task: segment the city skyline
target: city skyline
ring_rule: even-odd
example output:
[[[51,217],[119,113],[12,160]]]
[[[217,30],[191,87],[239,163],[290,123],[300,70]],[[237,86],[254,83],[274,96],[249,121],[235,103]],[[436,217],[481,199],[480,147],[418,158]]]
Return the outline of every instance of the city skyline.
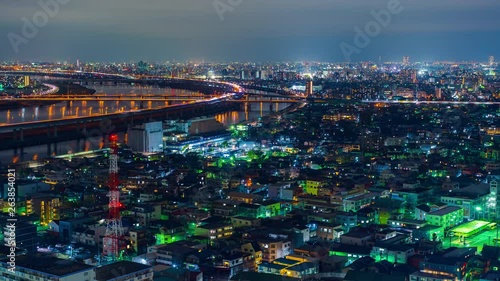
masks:
[[[83,61],[156,61],[181,60],[240,61],[347,61],[340,47],[343,42],[351,44],[356,36],[355,27],[363,28],[374,19],[373,14],[384,10],[391,1],[357,1],[348,5],[342,0],[320,1],[273,1],[268,3],[261,1],[234,1],[220,0],[196,3],[192,0],[166,4],[156,0],[152,0],[139,4],[129,1],[110,1],[103,3],[91,0],[85,2],[61,0],[57,11],[49,15],[33,36],[23,36],[24,18],[31,22],[35,14],[45,11],[40,4],[51,1],[4,1],[5,9],[0,20],[0,32],[4,37],[0,44],[0,60],[36,60],[59,61],[79,59]],[[442,1],[435,3],[428,1],[402,1],[400,13],[392,15],[386,26],[381,29],[360,52],[352,55],[351,61],[378,61],[379,57],[384,61],[400,61],[403,56],[410,56],[413,61],[453,60],[464,61],[487,61],[488,56],[500,57],[496,49],[500,36],[500,23],[494,12],[498,4],[492,1]],[[23,41],[15,41],[12,34],[18,35]]]
[[[205,0],[104,0],[3,0],[0,15],[0,154],[0,244],[0,280],[191,281],[369,281],[500,281],[500,76],[500,16],[500,0]]]

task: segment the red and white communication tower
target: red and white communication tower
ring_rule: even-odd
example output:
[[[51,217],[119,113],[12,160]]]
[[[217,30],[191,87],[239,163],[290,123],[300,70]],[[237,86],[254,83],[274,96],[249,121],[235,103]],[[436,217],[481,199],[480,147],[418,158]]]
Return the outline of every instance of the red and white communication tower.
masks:
[[[103,255],[116,259],[120,256],[120,252],[123,243],[124,231],[121,219],[120,210],[123,206],[120,202],[120,197],[118,173],[118,147],[117,143],[118,139],[117,135],[114,134],[109,137],[110,144],[109,169],[109,191],[108,195],[109,199],[109,213],[107,223],[107,227],[105,235],[103,239]]]

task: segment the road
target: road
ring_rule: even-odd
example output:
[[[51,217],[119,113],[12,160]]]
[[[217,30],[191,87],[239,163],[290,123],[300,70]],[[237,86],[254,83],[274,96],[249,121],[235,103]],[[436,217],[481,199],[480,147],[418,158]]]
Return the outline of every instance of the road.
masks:
[[[471,101],[422,101],[406,100],[402,101],[392,100],[364,100],[361,102],[366,103],[371,103],[392,104],[433,104],[454,105],[500,105],[500,102],[493,102],[487,101],[483,102]]]

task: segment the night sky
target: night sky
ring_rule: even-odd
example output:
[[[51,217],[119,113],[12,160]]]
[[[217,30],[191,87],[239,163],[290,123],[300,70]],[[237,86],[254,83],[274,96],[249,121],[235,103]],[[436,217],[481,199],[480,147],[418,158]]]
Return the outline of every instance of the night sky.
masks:
[[[50,0],[0,0],[0,60],[36,60],[126,61],[204,60],[209,61],[297,61],[302,60],[345,61],[339,45],[343,42],[353,45],[356,25],[362,29],[374,18],[369,12],[386,9],[389,2],[395,0],[217,0],[220,6],[229,3],[242,2],[221,15],[217,13],[213,0],[64,0],[70,3],[60,5],[60,10],[29,39],[22,35],[23,17],[31,21],[34,14],[44,11],[37,2],[50,2]],[[486,61],[490,54],[500,59],[500,0],[401,0],[402,12],[392,16],[391,22],[358,53],[352,56],[353,61],[368,60],[400,60],[403,55],[411,56],[411,61],[424,60],[473,60]],[[10,42],[14,35],[23,38],[16,53]]]

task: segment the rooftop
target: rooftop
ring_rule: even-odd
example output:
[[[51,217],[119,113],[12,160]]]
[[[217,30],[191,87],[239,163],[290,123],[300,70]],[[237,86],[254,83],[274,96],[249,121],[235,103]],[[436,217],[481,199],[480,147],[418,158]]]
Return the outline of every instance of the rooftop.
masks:
[[[276,264],[282,264],[287,265],[289,266],[294,265],[298,263],[300,263],[300,262],[296,260],[292,260],[284,258],[280,258],[273,261]]]
[[[314,263],[308,262],[306,262],[298,264],[292,266],[286,269],[292,271],[296,271],[301,272],[308,269],[313,268],[316,266]]]
[[[344,279],[344,280],[349,281],[375,281],[379,280],[390,281],[404,281],[406,280],[406,276],[402,275],[392,275],[369,272],[356,271],[350,270],[352,271],[348,271]]]
[[[342,253],[360,254],[363,255],[369,255],[371,250],[371,247],[363,246],[350,245],[344,244],[336,243],[330,247],[330,251]]]
[[[341,236],[347,237],[360,238],[364,238],[369,236],[373,236],[372,234],[364,231],[358,231],[354,230],[344,234]]]
[[[443,208],[442,208],[432,212],[428,213],[428,215],[441,216],[443,216],[457,211],[462,209],[461,207],[455,206],[448,206]]]
[[[354,201],[363,200],[371,198],[373,198],[376,196],[372,193],[367,193],[363,194],[356,196],[344,199],[346,200],[344,201]]]
[[[172,252],[178,255],[187,255],[197,251],[197,249],[191,248],[186,246],[173,243],[169,244],[165,244],[156,246],[157,250],[160,251]]]
[[[488,225],[490,224],[490,222],[484,221],[474,220],[476,221],[472,221],[462,224],[451,229],[451,231],[458,233],[467,233],[472,232],[477,229],[479,228],[483,228]]]
[[[219,222],[214,222],[210,223],[204,224],[197,226],[197,228],[210,229],[222,228],[226,227],[231,226],[231,223]]]
[[[254,199],[259,197],[259,195],[253,194],[249,194],[241,192],[236,192],[232,191],[234,192],[229,192],[228,196],[229,198],[233,197],[237,197],[250,199]]]
[[[286,268],[287,266],[279,264],[264,262],[260,264],[259,267],[261,266],[263,267],[270,268],[274,269],[279,270]]]
[[[80,272],[90,270],[92,270],[96,267],[88,265],[58,258],[39,254],[24,256],[16,256],[16,266],[48,274],[59,277],[62,277],[74,274]]]
[[[421,279],[428,278],[428,280],[434,280],[432,279],[442,280],[451,279],[450,277],[446,275],[436,274],[427,273],[419,271],[417,271],[413,273],[410,275],[415,276],[419,276],[420,278]]]
[[[240,281],[297,281],[301,279],[283,276],[274,274],[270,274],[254,272],[242,272],[232,277],[231,280]]]
[[[153,268],[151,266],[142,264],[129,261],[118,261],[120,262],[113,263],[108,265],[102,266],[96,269],[96,281],[105,281],[112,280],[119,277],[127,275],[141,272],[146,271]]]

